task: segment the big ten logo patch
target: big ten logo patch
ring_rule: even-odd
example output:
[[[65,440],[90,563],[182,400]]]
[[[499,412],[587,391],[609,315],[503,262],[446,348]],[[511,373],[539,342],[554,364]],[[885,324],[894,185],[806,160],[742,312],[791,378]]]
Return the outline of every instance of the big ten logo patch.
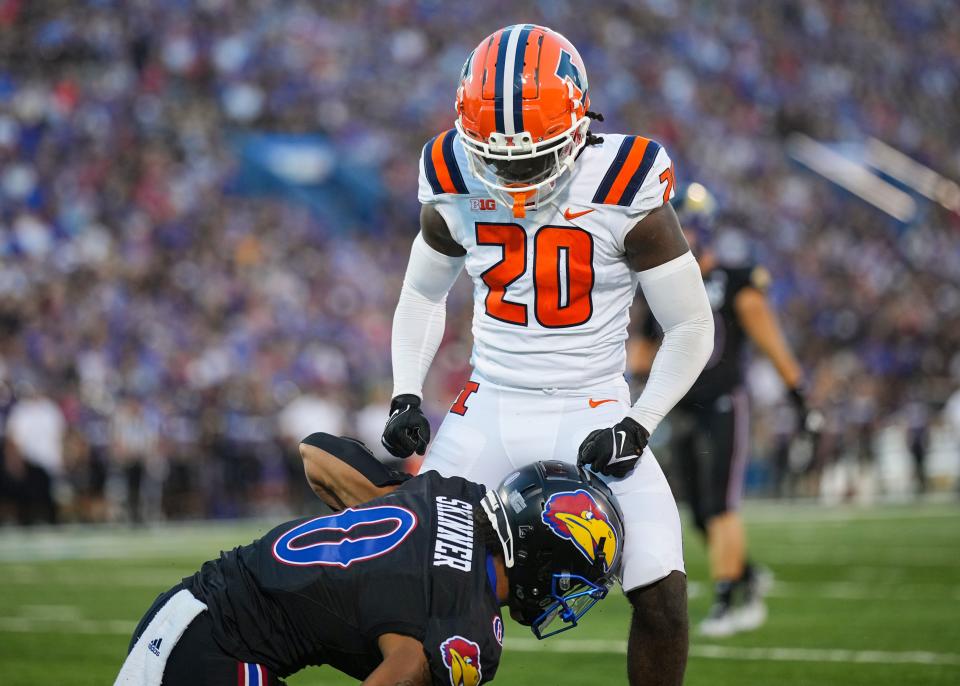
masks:
[[[495,211],[497,208],[495,199],[490,198],[472,198],[470,202],[472,211]]]

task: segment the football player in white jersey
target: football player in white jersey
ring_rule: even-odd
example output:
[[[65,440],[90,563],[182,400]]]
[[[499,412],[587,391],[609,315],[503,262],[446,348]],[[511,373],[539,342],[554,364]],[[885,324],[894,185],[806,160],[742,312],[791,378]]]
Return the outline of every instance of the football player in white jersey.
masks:
[[[671,159],[658,143],[636,135],[591,135],[587,75],[579,54],[567,38],[547,28],[528,24],[506,27],[485,38],[466,60],[457,90],[455,127],[426,143],[420,162],[421,231],[414,241],[394,320],[392,346],[394,397],[382,442],[398,458],[425,452],[431,429],[420,408],[423,381],[442,337],[447,293],[464,267],[474,283],[473,374],[441,426],[421,469],[465,477],[494,488],[507,473],[536,460],[576,461],[603,475],[622,504],[626,531],[622,585],[634,609],[628,644],[628,672],[631,684],[674,686],[682,682],[687,650],[686,587],[678,510],[662,471],[646,446],[649,435],[700,374],[713,348],[713,318],[697,263],[691,254],[669,200],[675,191]],[[638,284],[666,333],[645,388],[632,406],[624,377],[628,314]],[[514,492],[518,508],[525,493]]]

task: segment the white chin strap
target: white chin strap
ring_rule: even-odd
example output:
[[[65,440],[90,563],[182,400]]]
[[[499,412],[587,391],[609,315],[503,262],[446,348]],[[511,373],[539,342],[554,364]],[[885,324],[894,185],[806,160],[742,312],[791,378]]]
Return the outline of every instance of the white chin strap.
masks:
[[[509,207],[513,206],[515,196],[521,194],[525,195],[524,204],[533,211],[556,197],[564,188],[572,170],[577,156],[586,143],[589,119],[585,117],[572,123],[571,127],[559,136],[547,141],[552,144],[545,150],[538,150],[544,143],[534,143],[529,132],[522,132],[510,137],[497,133],[491,134],[491,142],[481,143],[466,135],[458,119],[456,126],[463,146],[466,152],[471,173],[486,187],[491,196]],[[489,171],[484,164],[484,160],[516,161],[540,157],[553,154],[555,171],[542,181],[524,186],[508,185]],[[570,143],[574,145],[562,159],[559,155],[566,150]],[[508,137],[514,145],[506,144]],[[557,144],[558,139],[567,139]]]
[[[551,175],[546,179],[536,184],[519,187],[508,186],[498,183],[486,177],[485,172],[478,160],[478,154],[468,152],[468,158],[471,172],[486,188],[490,196],[502,203],[510,209],[514,206],[516,195],[524,194],[524,206],[533,212],[553,200],[565,187],[571,176],[567,172],[572,169],[576,154],[575,152],[562,161],[558,161],[557,166],[558,171]]]
[[[503,548],[505,567],[509,569],[514,566],[514,549],[512,533],[508,522],[503,504],[496,492],[491,490],[486,494],[481,502],[483,508],[489,519],[491,524],[499,539]]]

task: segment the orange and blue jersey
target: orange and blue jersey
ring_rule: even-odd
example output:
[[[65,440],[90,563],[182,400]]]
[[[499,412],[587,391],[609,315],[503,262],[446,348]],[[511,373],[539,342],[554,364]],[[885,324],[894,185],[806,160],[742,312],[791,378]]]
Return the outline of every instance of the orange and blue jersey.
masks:
[[[631,205],[649,173],[661,149],[660,145],[654,141],[638,136],[625,136],[611,164],[591,200],[595,203],[620,205],[627,207]]]
[[[457,134],[453,128],[432,138],[423,148],[422,158],[427,179],[434,194],[439,195],[444,193],[461,194],[469,193],[454,152],[454,144]]]
[[[626,236],[649,213],[661,208],[673,194],[673,168],[668,154],[659,143],[637,135],[603,134],[603,141],[583,148],[562,190],[548,203],[520,219],[500,200],[490,197],[484,185],[470,173],[463,144],[457,136],[446,132],[425,147],[419,183],[419,201],[438,207],[454,240],[466,250],[465,268],[474,283],[473,364],[479,375],[502,385],[521,388],[580,388],[600,380],[622,378],[626,364],[625,347],[630,307],[636,294],[637,276],[624,257]],[[445,189],[436,171],[438,159],[450,168],[443,154],[444,141],[449,140],[468,194],[456,192],[451,180]]]

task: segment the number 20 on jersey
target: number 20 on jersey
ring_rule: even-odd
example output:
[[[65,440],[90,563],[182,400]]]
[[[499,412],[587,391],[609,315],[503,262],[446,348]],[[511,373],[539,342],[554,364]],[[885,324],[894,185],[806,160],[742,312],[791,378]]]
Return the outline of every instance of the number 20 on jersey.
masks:
[[[502,258],[479,276],[489,290],[485,300],[486,315],[509,324],[528,326],[529,320],[528,305],[510,301],[507,292],[510,286],[526,273],[529,259],[533,262],[534,315],[541,326],[548,328],[565,328],[580,325],[588,321],[592,314],[592,292],[594,284],[593,253],[593,236],[580,228],[567,226],[543,226],[535,233],[532,254],[528,255],[527,234],[521,225],[510,223],[476,223],[476,240],[478,246],[499,246],[502,251]]]

